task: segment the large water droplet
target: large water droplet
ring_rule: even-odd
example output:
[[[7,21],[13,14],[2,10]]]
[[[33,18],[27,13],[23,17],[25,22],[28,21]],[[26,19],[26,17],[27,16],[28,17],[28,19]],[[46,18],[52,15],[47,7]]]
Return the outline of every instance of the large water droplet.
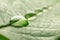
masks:
[[[27,26],[28,25],[28,21],[22,16],[14,16],[11,18],[10,25],[14,26],[19,27]]]
[[[21,19],[20,20],[12,24],[12,26],[19,27],[25,27],[29,24],[27,20]]]

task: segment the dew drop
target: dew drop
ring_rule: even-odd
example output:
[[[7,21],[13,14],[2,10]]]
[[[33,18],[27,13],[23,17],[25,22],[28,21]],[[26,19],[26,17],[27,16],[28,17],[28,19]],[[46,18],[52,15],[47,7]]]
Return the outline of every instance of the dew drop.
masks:
[[[27,13],[29,14],[25,14],[25,18],[29,20],[32,20],[36,18],[36,14],[34,13]]]
[[[21,19],[20,20],[12,24],[12,26],[19,27],[25,27],[29,24],[27,20]]]
[[[44,11],[40,9],[38,9],[34,11],[36,12],[34,13],[39,13]]]
[[[22,16],[13,16],[10,21],[10,25],[14,26],[19,27],[27,26],[28,25],[28,21]]]

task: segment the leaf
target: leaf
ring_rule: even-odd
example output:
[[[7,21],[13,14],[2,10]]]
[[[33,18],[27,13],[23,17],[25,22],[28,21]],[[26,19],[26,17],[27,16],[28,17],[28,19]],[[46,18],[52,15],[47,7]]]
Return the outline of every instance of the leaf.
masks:
[[[26,27],[21,28],[17,28],[10,26],[0,29],[0,34],[2,34],[8,38],[8,39],[13,40],[54,40],[54,36],[59,35],[60,35],[60,18],[59,20],[60,16],[60,7],[59,3],[60,5],[59,1],[57,4],[52,7],[53,8],[47,11],[48,12],[43,12],[43,14],[39,16],[37,16],[37,18],[35,20],[31,21],[29,21],[29,25]],[[24,16],[27,12],[28,11],[34,11],[35,9],[44,7],[50,5],[54,4],[58,1],[60,0],[0,0],[0,25],[3,25],[8,24],[12,16],[13,17],[15,15],[19,15],[20,17],[20,15]]]
[[[0,40],[9,40],[9,39],[0,34]]]

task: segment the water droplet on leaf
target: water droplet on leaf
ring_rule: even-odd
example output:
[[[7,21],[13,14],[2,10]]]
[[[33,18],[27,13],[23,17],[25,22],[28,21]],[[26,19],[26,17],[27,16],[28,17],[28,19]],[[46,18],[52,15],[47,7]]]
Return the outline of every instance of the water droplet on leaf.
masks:
[[[36,14],[34,13],[29,13],[25,15],[25,18],[29,20],[32,20],[36,18]]]
[[[34,13],[38,13],[37,14],[41,12],[43,12],[43,10],[39,9],[38,9],[34,11],[36,12]]]
[[[20,27],[27,26],[28,25],[28,21],[22,16],[13,16],[10,21],[10,25],[13,26]]]
[[[27,20],[21,19],[20,20],[12,24],[12,26],[21,27],[25,27],[29,24]]]

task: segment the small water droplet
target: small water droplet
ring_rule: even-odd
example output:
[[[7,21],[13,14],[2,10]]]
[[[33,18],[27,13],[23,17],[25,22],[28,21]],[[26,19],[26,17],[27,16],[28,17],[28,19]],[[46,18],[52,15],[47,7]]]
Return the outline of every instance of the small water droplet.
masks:
[[[43,12],[43,10],[41,9],[36,9],[35,12],[37,14],[41,12]]]
[[[32,20],[36,18],[36,14],[34,13],[29,13],[25,15],[25,18],[29,20]]]

